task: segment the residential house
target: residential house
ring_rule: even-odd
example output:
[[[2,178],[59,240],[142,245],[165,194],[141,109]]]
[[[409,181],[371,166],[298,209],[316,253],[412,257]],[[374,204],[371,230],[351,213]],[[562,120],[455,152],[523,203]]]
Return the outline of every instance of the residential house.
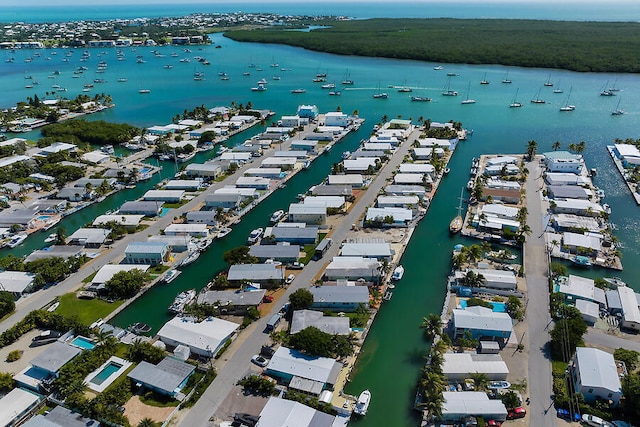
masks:
[[[620,160],[625,168],[634,168],[640,164],[640,151],[635,145],[629,144],[614,144],[613,152],[616,157]]]
[[[105,243],[110,232],[109,230],[100,228],[80,228],[67,238],[67,244],[72,245],[79,245],[88,248],[98,248]]]
[[[520,201],[521,195],[521,185],[516,181],[507,181],[494,178],[489,178],[482,186],[482,200],[485,201],[490,197],[495,201],[499,201],[506,203],[516,204]]]
[[[319,395],[324,389],[332,389],[337,380],[342,368],[342,364],[331,358],[324,357],[310,356],[289,348],[281,346],[275,352],[264,371],[268,375],[279,379],[288,384],[294,383],[294,388],[300,391],[315,395]],[[295,387],[295,385],[301,385],[304,387]]]
[[[392,208],[388,207],[384,208],[376,208],[370,207],[367,211],[365,221],[373,223],[378,222],[382,222],[382,226],[408,226],[409,222],[413,219],[413,213],[410,209],[398,208]],[[390,222],[386,222],[386,218],[390,218]]]
[[[583,166],[582,157],[579,155],[573,154],[566,151],[560,151],[543,152],[545,165],[548,172],[554,172],[573,173],[579,175],[581,174]]]
[[[591,199],[594,195],[593,191],[584,188],[579,186],[572,186],[562,185],[558,186],[554,185],[550,185],[546,187],[547,192],[547,196],[551,199],[574,199],[587,200]]]
[[[156,365],[143,361],[139,362],[126,376],[139,388],[152,391],[161,395],[165,395],[171,397],[176,397],[186,385],[191,375],[195,372],[196,366],[179,360],[172,357],[166,357]]]
[[[334,280],[356,280],[363,279],[364,281],[373,282],[379,281],[381,277],[380,264],[376,259],[370,258],[351,256],[338,256],[333,258],[324,271],[324,279],[329,281]]]
[[[265,167],[258,168],[250,168],[245,171],[243,176],[252,177],[260,177],[272,179],[280,179],[284,177],[287,173],[283,173],[280,167],[267,168]]]
[[[442,371],[447,380],[453,382],[460,382],[471,377],[474,373],[484,374],[489,381],[502,381],[506,380],[509,373],[507,365],[499,354],[481,354],[464,352],[466,353],[444,353],[443,358]]]
[[[318,152],[318,140],[310,140],[304,139],[306,140],[295,140],[291,141],[290,148],[292,150],[310,152]]]
[[[29,292],[33,287],[34,280],[36,275],[28,272],[14,271],[5,270],[0,272],[0,290],[12,293],[15,299],[19,299],[23,294]]]
[[[339,417],[335,416],[316,410],[305,405],[294,401],[275,397],[270,397],[260,413],[258,421],[255,427],[270,427],[294,425],[297,427],[337,427],[345,423],[340,424]]]
[[[309,327],[314,327],[323,332],[333,335],[343,335],[348,336],[351,332],[349,317],[344,316],[340,317],[330,316],[325,316],[323,312],[311,310],[295,310],[292,316],[291,325],[289,333],[294,334],[303,330]]]
[[[39,404],[41,400],[41,397],[35,394],[20,388],[14,388],[1,398],[0,399],[0,425],[5,426],[10,426],[19,425]],[[330,427],[332,424],[324,424],[325,426]]]
[[[640,331],[640,310],[638,307],[639,303],[636,295],[633,289],[629,287],[618,287],[618,293],[622,309],[621,328],[637,332]]]
[[[322,225],[326,224],[327,214],[327,210],[326,206],[309,205],[298,203],[293,203],[289,205],[288,216],[288,221],[293,222],[300,222],[309,225]]]
[[[56,341],[47,345],[46,351],[41,352],[29,362],[29,365],[13,377],[21,386],[40,392],[43,383],[48,383],[59,376],[60,369],[79,354],[83,351],[81,348],[60,341]]]
[[[458,423],[469,417],[481,417],[487,420],[491,419],[500,422],[505,421],[508,413],[506,408],[500,399],[496,399],[490,400],[488,396],[485,392],[466,391],[456,392],[448,392],[443,392],[444,402],[442,406],[442,412],[441,419],[443,423]]]
[[[164,230],[164,234],[168,236],[187,236],[201,238],[205,238],[209,236],[209,232],[208,228],[206,224],[169,224]]]
[[[148,190],[143,196],[143,201],[152,201],[172,203],[180,203],[183,198],[184,198],[185,192],[184,190]]]
[[[325,120],[324,124],[327,126],[347,127],[349,123],[348,115],[342,112],[335,111],[337,112],[327,112],[324,116]]]
[[[187,224],[205,224],[212,227],[216,227],[218,223],[216,219],[217,215],[216,210],[202,210],[198,211],[191,211],[186,213],[186,218]]]
[[[274,245],[263,245],[265,244],[251,246],[249,250],[249,254],[256,257],[260,262],[264,262],[269,259],[287,264],[297,261],[300,257],[300,253],[301,249],[299,245],[295,244],[286,244],[281,243]]]
[[[546,172],[544,175],[545,181],[548,185],[579,186],[589,186],[590,180],[586,176],[578,175],[574,173],[558,172]]]
[[[318,114],[318,110],[317,106],[313,105],[299,105],[297,111],[297,116],[298,116],[302,118],[307,118],[312,120],[316,118]]]
[[[420,173],[399,173],[394,176],[394,184],[399,185],[423,185],[430,181],[425,177],[429,177],[431,183],[433,182],[430,176]]]
[[[200,356],[211,358],[217,354],[227,341],[231,339],[239,328],[238,324],[214,317],[208,317],[203,321],[199,322],[194,319],[183,317],[175,317],[163,325],[158,334],[159,339],[167,345],[171,347],[176,347],[180,345],[188,347],[191,353]]]
[[[562,243],[563,247],[570,252],[585,255],[590,255],[595,256],[602,248],[602,242],[603,236],[599,233],[580,233],[564,232],[562,235]]]
[[[262,289],[248,291],[236,290],[207,291],[198,295],[197,301],[200,305],[204,303],[220,307],[220,313],[231,315],[238,315],[243,316],[247,314],[250,308],[258,309],[262,303],[266,292],[267,291]]]
[[[112,222],[123,226],[128,229],[132,230],[136,229],[145,215],[140,214],[138,215],[133,215],[125,214],[121,215],[113,214],[107,215],[100,215],[93,221],[92,226],[102,226],[108,224]]]
[[[364,184],[364,180],[362,174],[350,174],[346,175],[329,175],[327,178],[327,185],[331,186],[336,185],[349,185],[353,188],[362,188]]]
[[[300,245],[315,244],[317,240],[319,230],[317,226],[307,226],[303,223],[299,226],[290,226],[286,224],[293,224],[291,223],[281,223],[276,226],[266,228],[263,240],[272,240],[277,243],[282,242],[287,242],[287,243]]]
[[[579,299],[589,301],[598,304],[602,310],[606,308],[606,298],[604,290],[596,287],[593,279],[574,275],[570,275],[562,280],[554,287],[554,291],[563,294],[565,301],[572,303]]]
[[[343,161],[344,171],[348,174],[370,174],[370,170],[375,170],[376,166],[379,162],[379,158],[358,158],[356,159],[348,159]]]
[[[214,193],[206,196],[205,202],[205,206],[212,209],[215,213],[216,208],[221,208],[226,211],[231,210],[239,210],[243,199],[243,195],[232,193]]]
[[[139,264],[155,266],[167,261],[168,261],[170,254],[170,249],[167,244],[159,242],[134,242],[129,244],[125,250],[125,257],[124,262],[128,264]]]
[[[408,195],[406,196],[378,196],[376,203],[378,208],[404,208],[414,210],[418,208],[419,204],[419,200],[418,196],[414,195]]]
[[[192,177],[199,177],[207,179],[216,179],[222,173],[222,169],[220,164],[207,163],[203,164],[198,164],[192,163],[187,165],[185,169],[187,176]]]
[[[239,188],[251,188],[257,190],[268,190],[272,181],[268,178],[258,177],[239,177],[236,181],[235,185]]]
[[[341,257],[352,257],[376,259],[376,260],[380,261],[384,260],[391,261],[395,253],[390,244],[383,240],[379,241],[349,242],[345,242],[341,248]]]
[[[622,389],[617,365],[613,355],[596,348],[592,348],[578,347],[570,366],[570,373],[575,391],[581,393],[586,403],[592,403],[598,400],[611,403],[613,407],[617,406],[622,396]]]
[[[193,179],[191,180],[171,180],[167,182],[164,186],[165,190],[175,191],[176,190],[195,191],[199,190],[202,186],[202,179]]]
[[[506,313],[502,313],[494,312],[488,308],[480,306],[474,306],[463,309],[456,309],[452,310],[451,325],[454,342],[458,337],[464,337],[465,333],[469,332],[474,339],[491,340],[501,342],[503,346],[509,339],[513,331],[512,318]]]
[[[162,210],[163,202],[155,201],[127,201],[119,208],[118,213],[124,215],[130,215],[157,216]]]
[[[424,185],[397,185],[389,185],[384,188],[385,194],[390,195],[415,195],[422,199],[424,197],[426,190]]]
[[[263,159],[261,163],[261,168],[278,168],[284,171],[288,171],[294,169],[297,162],[297,159],[294,157],[268,157]]]
[[[364,286],[313,286],[310,290],[314,298],[314,302],[310,308],[317,310],[328,310],[336,312],[353,312],[357,310],[361,307],[368,308],[369,304],[369,294],[368,287]]]
[[[253,283],[257,283],[263,285],[267,285],[271,283],[281,283],[284,278],[284,269],[277,268],[275,264],[237,264],[230,267],[227,278],[232,284],[240,284],[247,281]]]
[[[570,199],[568,200],[554,200],[551,204],[551,208],[554,213],[562,213],[579,215],[584,216],[598,217],[602,215],[604,211],[601,205],[587,200]]]

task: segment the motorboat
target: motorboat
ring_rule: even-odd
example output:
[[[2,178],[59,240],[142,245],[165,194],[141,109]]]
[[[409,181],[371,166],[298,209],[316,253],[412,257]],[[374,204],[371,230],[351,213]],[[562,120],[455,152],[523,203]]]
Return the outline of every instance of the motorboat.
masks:
[[[402,265],[398,265],[394,270],[391,277],[392,280],[401,280],[403,276],[405,271],[403,266]]]
[[[491,251],[486,254],[487,258],[490,259],[502,261],[505,260],[515,260],[517,257],[517,255],[513,254],[506,250],[501,250],[497,251]]]
[[[151,92],[151,90],[147,89],[140,89],[138,92],[141,94],[147,94]]]
[[[377,93],[373,95],[373,98],[376,99],[386,99],[388,98],[388,94],[384,92],[380,93]]]
[[[264,84],[260,84],[256,87],[252,87],[251,90],[256,92],[265,91],[267,90],[266,86],[262,85]]]
[[[292,94],[299,94],[306,93],[306,89],[300,88],[296,89],[294,89],[290,91]]]
[[[196,261],[199,257],[201,253],[197,250],[193,250],[188,253],[188,254],[180,263],[177,267],[185,267],[191,264]]]
[[[32,340],[32,346],[36,346],[48,344],[56,341],[62,336],[61,332],[53,330],[46,330],[36,336]]]
[[[489,389],[506,389],[510,387],[511,385],[509,382],[505,381],[491,381],[488,386]]]
[[[354,409],[354,413],[358,415],[362,416],[366,415],[371,399],[371,392],[368,390],[364,390],[359,396]]]
[[[431,102],[432,100],[432,99],[428,97],[416,96],[412,96],[411,99],[412,102]]]
[[[226,227],[224,227],[219,230],[217,236],[215,237],[219,239],[223,238],[229,234],[232,230],[233,229]]]
[[[111,155],[113,155],[115,152],[113,145],[105,145],[101,147],[101,151],[104,153]]]
[[[284,210],[277,210],[271,215],[270,219],[270,223],[273,224],[277,223],[279,221],[283,218],[285,214]]]
[[[344,151],[342,154],[342,159],[345,160],[349,158],[351,156],[351,152],[349,151]]]
[[[44,241],[44,243],[52,243],[56,241],[57,239],[57,233],[51,233]]]
[[[168,283],[170,283],[176,279],[181,273],[181,271],[174,269],[172,269],[167,272],[163,278],[163,282]]]
[[[168,308],[169,312],[176,314],[182,312],[185,306],[191,302],[196,296],[196,289],[189,289],[178,294],[174,300],[174,301]]]
[[[247,243],[251,245],[257,243],[260,238],[261,237],[264,230],[263,228],[259,228],[252,230],[247,240]]]
[[[434,66],[433,69],[433,70],[440,71],[438,70],[443,70],[444,68],[443,66],[439,65],[438,66]]]
[[[618,277],[612,277],[608,278],[604,278],[604,279],[606,282],[614,287],[623,287],[627,286],[625,282],[621,279]]]
[[[151,331],[151,326],[145,323],[138,322],[129,326],[127,329],[130,332],[137,335],[142,335],[147,333]]]
[[[585,267],[589,267],[593,265],[592,264],[588,257],[577,255],[569,259],[571,262],[579,266]]]
[[[28,236],[28,234],[24,233],[19,233],[21,234],[14,235],[11,240],[7,243],[7,247],[12,248],[14,248],[18,246],[24,242]]]

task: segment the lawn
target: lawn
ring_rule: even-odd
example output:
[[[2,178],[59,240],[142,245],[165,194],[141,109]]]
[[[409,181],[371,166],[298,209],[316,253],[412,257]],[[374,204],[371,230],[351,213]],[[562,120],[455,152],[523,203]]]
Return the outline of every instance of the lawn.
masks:
[[[60,314],[66,317],[77,317],[82,324],[89,325],[99,319],[105,317],[121,305],[125,301],[118,301],[110,303],[100,299],[78,299],[75,293],[69,293],[61,296],[59,299],[60,304],[55,313]]]

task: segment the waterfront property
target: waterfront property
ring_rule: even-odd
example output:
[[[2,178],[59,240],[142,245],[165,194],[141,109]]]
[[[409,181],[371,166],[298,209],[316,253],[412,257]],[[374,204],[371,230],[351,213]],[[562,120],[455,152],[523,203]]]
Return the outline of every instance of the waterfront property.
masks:
[[[155,201],[127,201],[118,209],[118,213],[124,215],[140,215],[153,217],[161,213],[162,207],[163,202]]]
[[[583,167],[582,157],[579,155],[570,153],[566,151],[562,151],[555,151],[543,153],[545,166],[548,172],[556,172],[573,173],[578,175],[582,173]]]
[[[379,281],[381,277],[380,264],[376,259],[363,257],[351,256],[339,256],[333,258],[324,271],[324,279],[329,281],[338,280],[356,280],[363,279],[364,281],[373,282]]]
[[[640,331],[640,310],[638,306],[638,299],[633,289],[628,287],[618,287],[618,293],[622,308],[622,313],[621,328],[630,330],[635,332]]]
[[[117,273],[123,271],[139,270],[145,273],[150,267],[150,265],[140,265],[142,264],[135,265],[119,264],[115,265],[107,264],[100,268],[93,278],[92,277],[90,286],[91,290],[99,290],[103,289],[106,283]]]
[[[155,266],[167,261],[170,256],[170,248],[166,243],[158,242],[135,242],[130,244],[129,244],[125,250],[125,257],[124,262],[128,264],[139,264]]]
[[[82,253],[83,249],[77,246],[72,246],[54,245],[46,248],[34,251],[25,258],[25,262],[28,262],[40,259],[49,258],[57,258],[55,257],[66,259],[74,257],[78,257]]]
[[[41,399],[38,395],[19,388],[15,388],[9,392],[0,399],[0,425],[7,426],[11,426],[16,425],[32,411],[39,403]]]
[[[501,400],[490,400],[485,392],[460,391],[462,392],[443,392],[444,399],[445,401],[442,408],[442,421],[459,422],[468,417],[482,417],[487,420],[491,419],[498,421],[502,421],[506,420],[507,414],[507,410]]]
[[[238,324],[214,317],[209,317],[200,322],[186,317],[176,317],[165,323],[158,333],[158,338],[167,345],[174,348],[180,345],[188,347],[191,353],[196,355],[210,358],[216,355],[226,342],[231,339],[239,328]]]
[[[384,260],[391,261],[395,253],[390,244],[386,242],[368,242],[346,242],[342,245],[340,253],[341,257],[356,257],[361,258],[361,257],[373,259],[380,261]]]
[[[567,277],[562,277],[557,280],[554,291],[563,294],[565,301],[569,303],[573,303],[577,300],[580,299],[598,304],[602,309],[606,308],[606,299],[604,290],[595,286],[594,280],[576,275],[570,275]]]
[[[273,241],[277,243],[282,242],[287,242],[290,244],[304,245],[309,244],[315,244],[318,238],[319,228],[316,226],[307,226],[303,223],[299,223],[296,227],[296,223],[281,223],[273,227],[266,227],[264,235],[264,239],[273,239]]]
[[[289,348],[281,346],[275,352],[265,370],[266,374],[280,379],[284,382],[288,384],[290,388],[317,396],[325,389],[332,389],[337,380],[342,368],[342,364],[331,358],[324,357],[310,356]]]
[[[205,238],[209,236],[209,230],[207,224],[169,224],[164,230],[164,234],[168,236],[187,236],[199,238]]]
[[[132,363],[116,356],[112,356],[96,370],[91,373],[84,379],[89,389],[99,393],[105,390],[110,385],[132,365]]]
[[[130,230],[135,229],[140,223],[144,217],[144,215],[129,215],[131,214],[115,215],[110,214],[108,215],[100,215],[96,217],[92,224],[92,225],[97,226],[105,225],[113,221],[116,224],[121,225]],[[154,210],[156,209],[154,206]]]
[[[332,427],[345,424],[347,420],[337,421],[338,417],[319,411],[297,402],[276,397],[270,397],[266,404],[261,411],[259,416],[259,420],[255,427],[268,427],[283,426],[294,419],[296,427]]]
[[[298,203],[293,203],[289,205],[288,214],[288,222],[297,222],[304,223],[308,225],[322,225],[326,224],[327,216],[327,206],[309,205]]]
[[[72,245],[78,245],[87,248],[98,248],[105,243],[110,232],[110,230],[98,228],[81,228],[77,230],[67,238],[67,244]]]
[[[79,354],[82,350],[79,348],[60,341],[56,341],[48,345],[47,349],[31,360],[30,365],[18,373],[14,377],[15,381],[22,386],[39,392],[42,383],[49,382],[58,377],[58,373],[61,368]]]
[[[463,309],[454,309],[452,312],[451,322],[450,326],[454,341],[460,337],[464,337],[465,333],[468,331],[474,339],[492,340],[498,341],[503,347],[509,339],[513,331],[513,323],[511,317],[506,313],[501,313],[493,312],[491,309],[480,306],[474,306]]]
[[[329,310],[335,312],[354,312],[361,307],[368,308],[369,304],[369,294],[367,286],[314,286],[309,289],[315,298],[311,308],[318,310]]]
[[[249,255],[254,256],[261,262],[265,262],[266,260],[270,259],[284,263],[291,263],[297,261],[300,257],[300,253],[301,249],[299,245],[293,244],[284,244],[280,243],[275,245],[252,245],[249,250]]]
[[[238,210],[240,207],[244,197],[240,194],[234,193],[214,193],[206,197],[205,204],[208,208],[212,208],[214,213],[217,208],[220,208],[226,211],[231,210]]]
[[[197,304],[208,304],[219,307],[221,313],[232,315],[246,315],[251,307],[258,309],[261,305],[266,292],[263,288],[249,291],[237,290],[224,290],[214,291],[210,290],[199,294],[197,297]]]
[[[350,323],[350,319],[345,316],[340,317],[326,316],[320,311],[308,310],[296,310],[293,313],[289,334],[294,334],[303,330],[309,327],[314,327],[325,333],[332,335],[349,335],[351,332]]]
[[[480,373],[485,375],[489,381],[502,381],[506,380],[509,373],[509,369],[499,354],[484,354],[466,353],[444,353],[443,358],[442,370],[444,375],[448,381],[459,382],[469,378],[475,373]]]
[[[99,421],[84,416],[80,413],[70,410],[62,406],[57,406],[45,412],[45,415],[39,414],[32,418],[21,426],[26,427],[68,427],[97,426],[99,425]]]
[[[205,224],[212,227],[216,227],[218,225],[217,216],[217,212],[214,210],[201,210],[199,211],[191,211],[186,213],[187,224]]]
[[[158,202],[178,203],[184,198],[185,192],[184,190],[148,190],[143,196],[143,201]]]
[[[12,293],[15,299],[20,298],[24,293],[28,293],[32,289],[35,277],[35,274],[27,272],[13,271],[0,271],[0,284],[2,285],[1,290]]]
[[[621,374],[626,374],[626,368],[624,372],[620,372],[618,366],[624,367],[624,364],[618,365],[611,354],[595,348],[590,348],[578,347],[570,365],[570,372],[571,378],[575,391],[582,394],[586,402],[593,403],[596,399],[600,399],[606,402],[610,402],[612,407],[616,407],[622,396],[622,391],[620,379]]]
[[[140,388],[153,391],[160,394],[175,398],[177,397],[186,384],[189,378],[195,370],[195,366],[176,359],[171,357],[166,357],[156,365],[142,361],[126,376],[130,379]]]
[[[249,281],[253,283],[265,284],[274,283],[280,284],[284,278],[284,270],[277,268],[275,264],[238,264],[230,266],[227,277],[230,283],[239,284],[244,281]]]

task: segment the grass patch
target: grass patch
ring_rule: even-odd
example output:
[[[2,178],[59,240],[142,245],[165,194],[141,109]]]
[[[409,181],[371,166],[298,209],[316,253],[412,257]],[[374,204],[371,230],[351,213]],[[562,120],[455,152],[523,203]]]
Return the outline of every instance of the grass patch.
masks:
[[[149,274],[154,275],[159,275],[165,272],[170,269],[170,267],[162,264],[160,264],[150,268],[148,271]]]
[[[125,302],[123,301],[117,301],[110,303],[100,299],[94,299],[90,300],[84,299],[78,299],[75,293],[69,293],[59,297],[60,304],[54,313],[70,318],[76,317],[81,324],[89,325],[99,319],[105,317]]]
[[[316,245],[305,245],[304,247],[305,257],[299,261],[306,265],[307,265],[314,255]]]
[[[141,395],[140,396],[140,400],[145,404],[149,406],[158,407],[176,407],[179,403],[178,401],[168,396],[153,392],[154,391],[148,391]]]
[[[91,283],[91,282],[95,276],[96,276],[98,272],[97,271],[87,276],[84,280],[83,278],[82,283]]]
[[[185,200],[178,203],[169,203],[165,202],[162,206],[164,208],[175,209],[180,207],[188,202],[188,201]]]

